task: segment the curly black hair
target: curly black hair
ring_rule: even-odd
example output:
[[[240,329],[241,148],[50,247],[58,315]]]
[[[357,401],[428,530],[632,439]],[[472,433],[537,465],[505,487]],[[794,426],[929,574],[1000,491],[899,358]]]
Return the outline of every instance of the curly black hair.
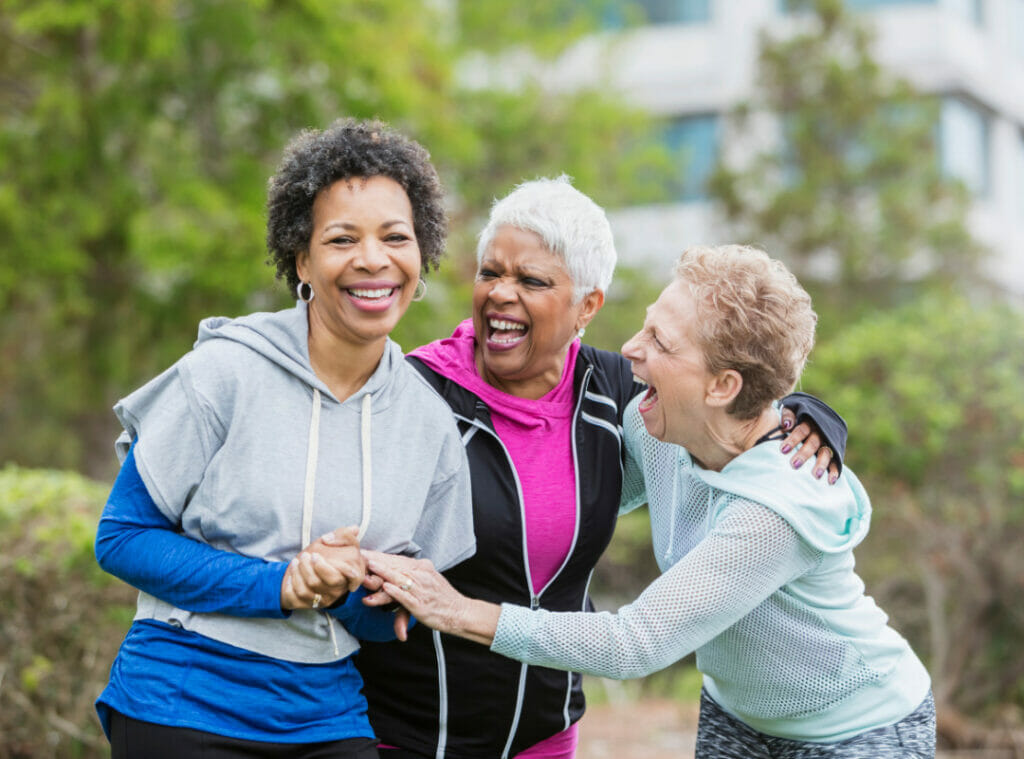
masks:
[[[303,130],[286,145],[281,165],[268,182],[267,246],[269,253],[268,263],[276,266],[278,279],[285,279],[291,292],[300,284],[296,268],[296,254],[308,249],[313,228],[313,203],[319,192],[337,181],[352,178],[388,177],[402,186],[412,205],[414,230],[421,253],[423,273],[437,268],[445,247],[447,223],[440,180],[425,148],[379,121],[369,120],[341,119],[324,130]]]

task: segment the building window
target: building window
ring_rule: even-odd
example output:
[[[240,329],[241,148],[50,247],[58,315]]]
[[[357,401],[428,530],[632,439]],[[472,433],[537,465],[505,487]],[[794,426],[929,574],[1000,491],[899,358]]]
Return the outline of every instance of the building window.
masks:
[[[879,7],[898,5],[910,5],[935,4],[937,0],[846,0],[846,3],[849,7],[857,9],[871,9]]]
[[[1009,25],[1010,47],[1020,58],[1024,59],[1024,0],[1010,0],[1009,7]]]
[[[672,185],[672,194],[679,201],[690,202],[708,199],[707,182],[717,161],[719,136],[719,117],[713,114],[704,114],[680,117],[670,121],[665,130],[665,142],[677,162],[678,171]]]
[[[1019,210],[1020,219],[1024,221],[1024,128],[1018,132],[1015,175],[1017,179],[1017,206]]]
[[[704,23],[710,20],[711,0],[633,0],[641,10],[647,23],[652,25],[671,24],[689,24]]]
[[[982,23],[983,12],[982,5],[983,0],[845,0],[846,5],[850,8],[856,10],[871,10],[888,6],[911,5],[933,5],[944,4],[966,19],[977,25]],[[811,6],[810,0],[780,0],[780,6],[783,12],[792,12],[798,10],[808,10]]]
[[[946,4],[954,10],[959,15],[965,19],[976,25],[981,25],[983,19],[982,0],[945,0]]]
[[[944,173],[961,180],[973,194],[981,196],[988,194],[990,179],[989,163],[990,149],[990,128],[988,116],[982,109],[960,98],[948,97],[942,100],[939,135],[941,165]]]
[[[871,9],[888,6],[903,5],[923,5],[936,4],[940,0],[845,0],[847,6],[853,9]],[[802,10],[809,10],[812,6],[811,0],[780,0],[780,7],[783,12],[792,12]],[[968,3],[974,0],[963,0]],[[961,2],[962,0],[954,0],[956,2]]]

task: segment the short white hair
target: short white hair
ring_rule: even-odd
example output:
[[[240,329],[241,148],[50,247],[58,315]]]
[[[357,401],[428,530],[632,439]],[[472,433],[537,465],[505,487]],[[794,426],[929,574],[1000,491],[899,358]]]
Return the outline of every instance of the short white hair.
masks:
[[[542,178],[522,183],[506,196],[493,204],[487,224],[480,233],[477,249],[478,265],[492,244],[499,228],[505,225],[535,233],[541,238],[546,248],[562,260],[571,277],[574,287],[574,302],[578,302],[593,290],[606,291],[612,280],[617,258],[612,232],[604,210],[586,195],[573,187],[570,178],[564,174],[556,178]]]

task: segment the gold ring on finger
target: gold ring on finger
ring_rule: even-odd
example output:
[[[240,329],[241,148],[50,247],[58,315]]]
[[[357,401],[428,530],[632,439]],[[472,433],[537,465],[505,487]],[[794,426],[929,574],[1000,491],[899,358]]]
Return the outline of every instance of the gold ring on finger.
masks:
[[[314,609],[318,609],[321,603],[322,599],[322,595],[318,593],[313,596],[312,607]]]

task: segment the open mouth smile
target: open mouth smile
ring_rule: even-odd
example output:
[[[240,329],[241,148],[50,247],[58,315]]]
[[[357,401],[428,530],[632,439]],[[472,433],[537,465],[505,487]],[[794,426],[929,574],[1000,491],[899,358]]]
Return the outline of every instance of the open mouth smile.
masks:
[[[639,412],[644,413],[652,409],[658,403],[658,394],[657,390],[654,386],[647,383],[641,378],[634,376],[634,379],[644,384],[648,384],[648,388],[646,392],[637,407]]]
[[[390,286],[366,287],[351,287],[342,289],[352,303],[358,308],[365,311],[383,311],[388,309],[396,299],[400,286],[388,285]]]
[[[529,329],[527,325],[523,322],[505,317],[487,317],[487,347],[492,350],[509,350],[524,341]]]

